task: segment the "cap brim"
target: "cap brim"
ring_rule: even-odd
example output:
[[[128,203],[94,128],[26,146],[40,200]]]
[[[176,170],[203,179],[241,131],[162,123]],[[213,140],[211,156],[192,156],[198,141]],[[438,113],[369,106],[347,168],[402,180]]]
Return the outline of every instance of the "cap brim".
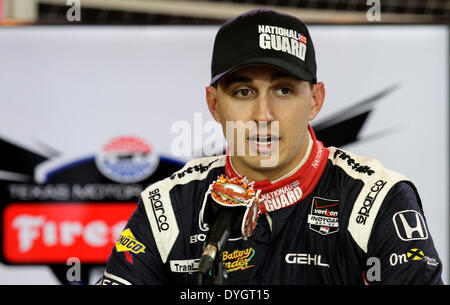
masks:
[[[302,80],[309,81],[313,82],[314,84],[318,82],[312,75],[300,67],[298,66],[293,66],[292,62],[288,62],[283,59],[271,57],[255,57],[250,60],[245,61],[240,63],[225,71],[214,76],[211,80],[210,85],[212,86],[216,85],[218,81],[230,74],[238,70],[248,66],[261,64],[271,66],[277,68]]]

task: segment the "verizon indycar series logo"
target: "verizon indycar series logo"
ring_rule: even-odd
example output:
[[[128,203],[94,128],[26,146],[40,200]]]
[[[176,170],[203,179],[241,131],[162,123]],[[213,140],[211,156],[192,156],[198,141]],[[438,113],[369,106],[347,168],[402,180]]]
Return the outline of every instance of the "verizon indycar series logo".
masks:
[[[326,235],[338,232],[339,228],[338,213],[339,201],[337,200],[328,199],[315,196],[312,201],[310,213],[308,217],[309,228],[314,231],[322,235]]]
[[[153,151],[152,147],[143,140],[133,136],[128,137],[124,136],[112,140],[102,147],[101,151],[96,155],[96,164],[99,170],[107,177],[116,182],[123,183],[130,183],[143,180],[151,175],[158,165],[159,158]]]

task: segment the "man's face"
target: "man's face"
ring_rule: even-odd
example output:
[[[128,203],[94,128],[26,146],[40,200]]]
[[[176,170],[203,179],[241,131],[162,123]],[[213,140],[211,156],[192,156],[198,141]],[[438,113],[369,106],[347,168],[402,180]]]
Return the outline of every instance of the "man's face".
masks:
[[[299,80],[278,69],[262,65],[255,65],[238,70],[218,82],[217,88],[207,87],[207,98],[209,109],[214,117],[221,125],[232,150],[230,153],[233,166],[240,173],[246,175],[253,180],[277,179],[294,168],[300,162],[308,147],[308,121],[313,119],[317,114],[322,106],[323,98],[317,99],[314,91],[324,92],[322,83],[314,86],[313,91],[308,82]],[[239,121],[245,123],[247,127],[253,125],[258,127],[253,129],[245,129],[244,147],[240,145],[238,133],[228,127]],[[266,166],[268,160],[276,161]],[[316,86],[321,87],[320,91]]]

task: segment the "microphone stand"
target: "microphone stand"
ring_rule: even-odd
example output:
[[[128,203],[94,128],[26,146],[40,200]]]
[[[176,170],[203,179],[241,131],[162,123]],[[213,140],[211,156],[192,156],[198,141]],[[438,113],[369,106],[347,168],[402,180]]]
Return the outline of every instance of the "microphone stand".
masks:
[[[197,284],[201,286],[208,285],[226,285],[227,283],[228,276],[225,269],[224,262],[220,259],[215,259],[211,264],[210,268],[203,268],[207,271],[200,271],[200,264],[199,267],[199,272],[197,273],[198,277],[197,280]],[[219,257],[222,255],[219,253]]]
[[[230,235],[231,231],[229,227],[226,227],[223,232],[217,244],[212,242],[207,243],[202,256],[199,263],[198,272],[198,285],[225,285],[227,281],[227,275],[222,258],[222,251]]]

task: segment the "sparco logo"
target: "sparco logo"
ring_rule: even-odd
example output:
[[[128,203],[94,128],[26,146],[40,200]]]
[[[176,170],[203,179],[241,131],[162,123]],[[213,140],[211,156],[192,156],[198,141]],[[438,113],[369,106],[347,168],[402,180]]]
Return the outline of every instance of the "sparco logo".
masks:
[[[365,224],[367,217],[369,217],[370,211],[377,196],[387,182],[382,180],[377,180],[371,188],[369,193],[367,195],[363,203],[363,205],[360,209],[356,218],[356,222],[359,224]]]
[[[187,168],[181,172],[173,174],[174,175],[170,176],[170,179],[173,180],[177,177],[181,179],[182,178],[187,174],[190,174],[194,172],[194,171],[202,173],[208,170],[213,163],[218,161],[218,159],[217,159],[215,160],[214,160],[205,166],[205,165],[200,164],[190,167]]]
[[[159,232],[163,231],[167,231],[169,229],[169,225],[167,222],[167,217],[165,214],[165,212],[163,204],[160,200],[161,196],[159,192],[159,189],[155,189],[154,191],[150,192],[149,198],[151,202],[152,209],[157,223]]]
[[[365,165],[361,165],[361,164],[356,162],[355,159],[351,158],[351,156],[347,154],[343,151],[336,149],[334,156],[335,160],[338,157],[343,160],[347,160],[347,164],[355,171],[359,173],[365,173],[370,176],[375,172],[370,167]]]

